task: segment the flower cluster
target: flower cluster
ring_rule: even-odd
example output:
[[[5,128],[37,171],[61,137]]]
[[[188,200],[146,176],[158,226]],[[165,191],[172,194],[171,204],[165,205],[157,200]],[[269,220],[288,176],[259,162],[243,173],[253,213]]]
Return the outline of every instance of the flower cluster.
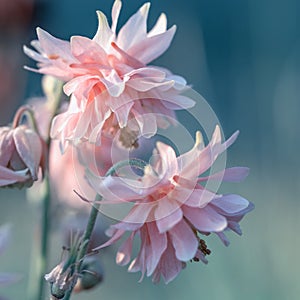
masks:
[[[142,272],[141,281],[146,274],[156,284],[162,277],[166,284],[173,280],[190,261],[200,261],[207,263],[207,257],[211,252],[207,245],[207,235],[216,234],[225,245],[230,245],[225,233],[229,229],[241,235],[239,223],[245,215],[253,209],[253,204],[238,194],[220,194],[217,189],[223,181],[239,182],[248,175],[248,167],[235,167],[213,171],[216,161],[238,137],[238,131],[224,142],[219,124],[211,119],[215,129],[210,140],[206,145],[200,132],[196,133],[195,145],[190,151],[177,155],[173,147],[162,142],[157,143],[150,160],[146,162],[137,158],[131,159],[132,155],[149,147],[141,144],[147,139],[157,134],[158,129],[176,125],[176,111],[193,107],[197,103],[185,93],[190,89],[183,77],[173,74],[168,69],[148,64],[168,50],[176,30],[176,25],[168,28],[165,14],[161,14],[153,28],[147,31],[147,20],[150,4],[146,2],[117,32],[118,20],[122,4],[120,0],[114,0],[110,26],[104,13],[97,11],[99,23],[97,32],[92,39],[81,36],[74,36],[68,41],[58,39],[40,28],[37,29],[38,40],[31,41],[32,48],[24,47],[25,53],[37,62],[37,69],[26,68],[48,76],[44,88],[47,100],[33,102],[33,108],[23,107],[16,113],[12,126],[0,127],[0,187],[30,187],[45,171],[47,166],[49,185],[53,196],[79,210],[82,206],[79,198],[93,203],[87,227],[82,236],[78,234],[67,255],[45,278],[50,283],[52,296],[59,299],[71,294],[73,289],[79,291],[93,287],[103,280],[102,268],[95,257],[85,255],[93,247],[90,243],[100,204],[102,210],[107,205],[113,208],[112,212],[122,210],[123,205],[130,207],[108,230],[109,240],[92,250],[91,254],[124,238],[115,257],[118,265],[129,265],[128,272]],[[45,197],[44,216],[48,215],[50,197]],[[141,242],[136,253],[133,244],[138,238]],[[134,165],[142,169],[135,173],[130,169]],[[41,232],[47,233],[47,219]],[[48,241],[44,237],[43,250]],[[40,295],[44,292],[41,284]]]

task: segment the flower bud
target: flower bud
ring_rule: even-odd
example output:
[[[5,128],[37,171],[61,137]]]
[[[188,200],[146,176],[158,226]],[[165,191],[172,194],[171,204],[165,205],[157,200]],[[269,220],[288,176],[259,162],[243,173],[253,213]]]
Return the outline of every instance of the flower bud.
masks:
[[[79,278],[74,289],[75,292],[79,292],[93,288],[99,284],[103,281],[104,273],[102,265],[100,262],[99,258],[95,256],[87,256],[83,261]]]
[[[45,165],[45,144],[36,131],[25,124],[21,125],[14,121],[14,127],[0,127],[0,187],[10,186],[11,187],[30,187],[38,178],[39,167],[44,173]],[[15,119],[20,117],[17,112]]]

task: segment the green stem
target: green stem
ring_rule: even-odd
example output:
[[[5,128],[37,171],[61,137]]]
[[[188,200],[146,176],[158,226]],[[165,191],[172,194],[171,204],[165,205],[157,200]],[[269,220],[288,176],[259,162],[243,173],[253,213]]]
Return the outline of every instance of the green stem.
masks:
[[[31,271],[29,280],[28,297],[29,300],[43,300],[44,294],[44,285],[45,281],[44,276],[47,272],[48,250],[50,225],[50,207],[51,203],[50,186],[49,177],[46,175],[43,181],[46,186],[46,190],[41,200],[42,208],[41,225],[39,240],[40,243],[37,251],[32,250],[34,255],[32,259]],[[51,112],[52,118],[56,115],[59,109],[62,97],[62,84],[60,81],[56,81],[56,85],[54,86],[52,103],[51,108]],[[32,109],[25,107],[19,114],[26,112],[31,125],[36,132],[39,133],[35,118]],[[48,151],[50,148],[51,141],[50,136],[50,122],[48,128],[49,133],[46,142]],[[47,168],[49,171],[48,162],[47,162]],[[18,121],[14,121],[15,124]]]
[[[78,254],[77,259],[78,264],[77,271],[79,272],[84,256],[87,254],[88,247],[90,240],[96,221],[100,204],[102,197],[101,195],[97,195],[94,203],[91,209],[90,215],[88,221],[88,222],[82,241],[83,245]],[[146,165],[147,165],[145,161],[138,159],[132,159],[128,160],[121,161],[117,163],[112,167],[108,170],[105,176],[109,176],[113,175],[120,169],[127,166],[135,167],[143,170]],[[69,300],[71,296],[73,289],[73,285],[66,293],[63,300]],[[75,281],[74,285],[77,283]]]
[[[83,245],[78,254],[77,259],[78,263],[77,270],[80,270],[81,265],[83,259],[87,252],[90,240],[96,221],[98,213],[98,209],[100,205],[98,203],[94,203],[92,207],[88,221],[88,222],[82,241]],[[71,296],[73,290],[72,286],[66,293],[64,298],[62,299],[65,300],[69,300]],[[103,196],[97,195],[95,199],[95,202],[101,201],[102,197]]]
[[[40,239],[40,244],[38,248],[38,251],[34,252],[32,271],[28,293],[28,299],[32,299],[39,300],[43,299],[44,291],[44,276],[47,270],[48,245],[48,240],[49,236],[48,233],[50,225],[49,210],[50,212],[50,191],[49,182],[48,178],[45,178],[46,186],[46,191],[43,199],[42,208],[43,212],[41,218],[41,231],[39,232],[40,236],[39,241]]]

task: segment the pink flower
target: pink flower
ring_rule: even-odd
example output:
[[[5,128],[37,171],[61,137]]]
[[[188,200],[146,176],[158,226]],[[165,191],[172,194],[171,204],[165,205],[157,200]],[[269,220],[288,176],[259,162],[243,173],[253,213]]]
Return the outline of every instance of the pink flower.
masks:
[[[58,141],[52,141],[49,154],[49,168],[50,184],[53,196],[62,203],[71,207],[89,210],[91,206],[82,201],[74,191],[82,195],[88,199],[92,199],[96,197],[96,193],[89,185],[85,178],[85,168],[91,169],[103,176],[112,165],[110,153],[111,147],[111,143],[110,139],[102,138],[102,143],[101,148],[89,143],[82,143],[76,147],[72,146],[68,147],[64,153],[61,153]]]
[[[181,77],[173,74],[167,70],[159,67],[146,65],[166,51],[172,40],[176,30],[176,25],[167,30],[167,23],[166,16],[162,13],[152,31],[147,32],[147,18],[150,4],[146,2],[127,22],[120,30],[118,34],[116,32],[117,24],[122,4],[120,0],[116,0],[112,9],[112,26],[109,26],[106,16],[98,10],[99,28],[93,39],[80,36],[73,36],[70,42],[58,39],[41,29],[37,28],[38,41],[33,41],[32,45],[37,51],[24,47],[25,53],[38,62],[39,70],[33,70],[40,73],[52,75],[67,82],[64,87],[64,91],[71,99],[69,109],[64,113],[59,115],[53,120],[51,134],[53,138],[60,138],[63,142],[67,141],[78,142],[84,139],[100,145],[102,132],[111,135],[115,135],[119,128],[125,128],[132,119],[130,126],[132,132],[137,131],[146,136],[151,136],[155,134],[158,127],[166,127],[175,117],[174,110],[188,108],[194,106],[194,101],[180,94],[186,89],[186,81]]]
[[[34,181],[38,180],[39,168],[44,172],[46,164],[45,157],[45,146],[44,142],[37,133],[26,125],[18,125],[20,126],[6,127],[0,127],[0,187],[11,186],[23,187],[24,186],[28,187],[32,185]],[[14,122],[15,126],[17,124],[16,119],[21,118],[23,108],[20,108],[21,114],[17,112]]]
[[[206,257],[211,251],[207,248],[204,237],[211,233],[217,233],[227,246],[229,244],[223,231],[230,229],[241,235],[241,231],[238,224],[242,217],[252,209],[253,205],[239,195],[231,194],[227,195],[217,194],[207,189],[203,183],[218,180],[237,182],[245,178],[248,173],[248,169],[242,167],[230,168],[216,174],[203,177],[199,177],[210,168],[219,155],[227,149],[236,139],[238,131],[225,142],[221,142],[220,128],[217,126],[214,132],[210,143],[205,147],[200,132],[197,133],[195,146],[189,151],[176,158],[175,151],[169,146],[159,142],[153,156],[153,162],[145,168],[143,177],[137,180],[111,176],[105,178],[94,175],[91,171],[87,174],[88,180],[95,191],[103,196],[102,206],[108,203],[124,203],[129,202],[133,204],[129,212],[122,221],[111,226],[109,232],[111,236],[110,240],[96,249],[98,249],[111,245],[121,238],[126,232],[130,232],[129,236],[121,246],[117,254],[116,262],[121,265],[126,265],[131,261],[133,239],[139,236],[141,240],[138,256],[132,260],[128,270],[132,272],[141,271],[142,275],[152,276],[153,283],[159,282],[161,275],[166,283],[174,279],[189,260],[207,262]]]

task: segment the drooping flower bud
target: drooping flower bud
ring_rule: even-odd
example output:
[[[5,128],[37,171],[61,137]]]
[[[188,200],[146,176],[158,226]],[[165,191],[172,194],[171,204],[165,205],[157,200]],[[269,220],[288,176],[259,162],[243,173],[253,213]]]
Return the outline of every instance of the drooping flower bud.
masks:
[[[12,127],[0,127],[0,187],[30,187],[38,178],[38,174],[40,167],[44,173],[46,162],[46,147],[44,142],[35,130],[26,124],[22,124],[20,125],[22,117],[28,108],[22,106],[16,114]]]
[[[93,288],[99,284],[103,281],[104,273],[104,271],[99,259],[95,256],[88,256],[84,258],[81,268],[80,277],[79,275],[78,280],[74,288],[74,292],[79,292]]]

